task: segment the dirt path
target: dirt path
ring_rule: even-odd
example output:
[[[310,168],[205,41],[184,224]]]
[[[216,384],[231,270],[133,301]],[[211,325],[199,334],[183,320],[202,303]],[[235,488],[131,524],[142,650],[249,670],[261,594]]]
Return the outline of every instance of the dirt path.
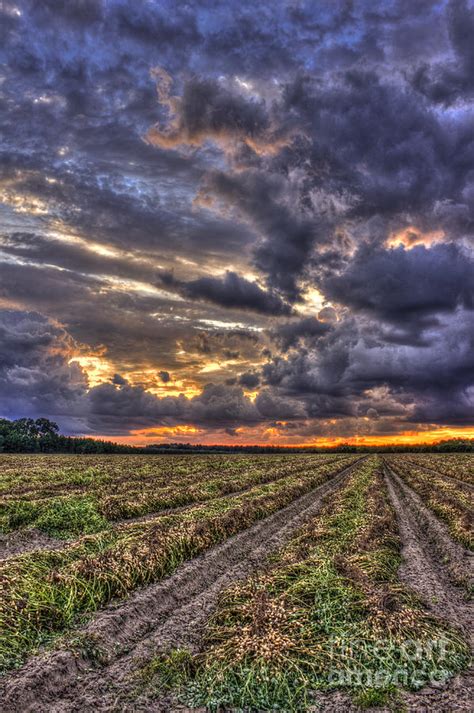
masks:
[[[399,531],[402,541],[402,552],[403,562],[399,571],[399,579],[415,591],[433,614],[460,629],[473,648],[474,644],[472,625],[474,618],[474,607],[466,599],[465,591],[453,583],[459,579],[459,572],[472,579],[473,567],[473,555],[451,539],[446,529],[427,508],[418,495],[387,467],[386,472],[386,485],[398,518]],[[474,684],[474,672],[470,670],[450,680],[443,686],[429,686],[416,693],[404,693],[402,697],[407,710],[426,713],[452,711],[472,711]]]
[[[429,510],[418,495],[404,483],[402,479],[387,467],[386,474],[387,487],[398,517],[399,530],[403,545],[403,563],[399,571],[400,578],[416,591],[432,612],[469,633],[474,619],[474,609],[471,603],[467,602],[464,591],[455,584],[460,578],[472,580],[474,559],[471,553],[451,539],[446,528]]]
[[[348,474],[358,464],[352,464],[339,474],[293,503],[191,561],[185,563],[170,577],[133,594],[125,602],[109,607],[98,613],[81,634],[91,636],[108,661],[98,669],[83,653],[73,653],[69,650],[55,651],[31,659],[21,670],[6,677],[3,686],[3,713],[33,711],[37,713],[142,710],[154,710],[149,707],[125,706],[132,687],[131,678],[139,662],[168,647],[185,646],[191,648],[198,643],[202,627],[215,605],[220,591],[236,580],[242,579],[263,566],[269,554],[281,547],[293,533],[321,509],[324,499],[336,491]]]

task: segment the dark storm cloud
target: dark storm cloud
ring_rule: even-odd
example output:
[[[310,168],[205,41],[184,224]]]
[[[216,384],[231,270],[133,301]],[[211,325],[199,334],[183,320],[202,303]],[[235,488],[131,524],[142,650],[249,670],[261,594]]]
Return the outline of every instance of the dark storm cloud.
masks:
[[[408,0],[269,3],[193,2],[102,0],[11,0],[0,7],[2,77],[0,100],[1,299],[15,308],[1,318],[0,406],[3,413],[51,415],[71,430],[117,434],[136,428],[187,423],[237,437],[239,424],[291,424],[306,438],[313,433],[350,435],[360,419],[371,432],[397,431],[417,423],[472,425],[474,166],[473,128],[474,6],[467,0]],[[108,366],[100,384],[92,386],[71,355],[97,353]],[[163,393],[177,384],[191,385],[193,398],[153,395],[151,386]],[[321,292],[321,311],[307,301],[310,287]],[[259,391],[253,402],[242,389]],[[393,238],[403,232],[404,248]]]
[[[240,385],[247,389],[254,389],[258,386],[260,382],[260,378],[258,374],[254,372],[246,372],[240,375],[239,380]]]
[[[315,209],[327,212],[329,207],[321,198],[316,189],[333,198],[333,218],[340,219],[344,214],[360,219],[376,215],[392,216],[395,212],[416,210],[443,196],[447,197],[456,188],[451,170],[444,175],[450,141],[446,126],[407,88],[378,75],[374,70],[355,68],[337,75],[334,82],[322,85],[308,79],[304,81],[298,80],[286,89],[287,108],[298,113],[306,133],[311,136],[311,146],[301,149],[305,152],[309,176],[305,189],[310,197],[313,191]],[[294,164],[303,161],[299,147],[288,149],[288,159]],[[457,151],[455,131],[452,141],[452,150]]]
[[[130,429],[146,428],[156,424],[173,425],[181,423],[191,423],[200,427],[214,429],[226,426],[231,428],[243,424],[254,426],[271,419],[291,419],[304,417],[306,413],[304,405],[297,401],[271,393],[270,389],[263,389],[254,403],[246,396],[240,386],[208,383],[204,386],[201,394],[190,399],[183,396],[158,398],[147,392],[142,388],[126,384],[118,386],[111,384],[102,384],[90,390],[87,397],[87,423],[89,427],[102,433],[121,434]]]
[[[171,115],[169,124],[164,128],[157,126],[148,131],[147,139],[154,145],[166,148],[170,148],[182,145],[200,145],[209,138],[225,144],[230,141],[242,141],[258,153],[272,153],[277,145],[286,143],[288,132],[280,120],[273,121],[264,102],[245,98],[241,93],[234,92],[212,80],[193,79],[185,83],[181,97],[170,95],[172,79],[164,70],[155,70],[158,92],[161,103],[167,107]]]
[[[0,409],[3,415],[17,417],[27,413],[33,417],[40,417],[45,413],[61,418],[65,426],[74,420],[76,405],[87,392],[87,378],[76,363],[69,364],[69,360],[78,352],[78,347],[65,329],[37,313],[2,310],[0,314]]]
[[[442,388],[434,391],[429,396],[421,397],[420,402],[415,409],[412,420],[417,423],[442,424],[448,423],[459,426],[471,426],[472,422],[474,406],[474,389],[472,385],[468,391],[462,390],[454,392]]]
[[[117,386],[123,386],[127,384],[128,383],[126,379],[119,374],[114,374],[113,378],[112,379],[112,383]]]
[[[115,363],[117,368],[130,370],[154,367],[159,371],[162,367],[172,372],[186,370],[189,374],[203,366],[203,360],[208,357],[227,359],[237,352],[244,361],[256,359],[258,337],[256,333],[243,330],[220,330],[212,327],[212,320],[221,315],[204,307],[167,300],[159,295],[136,294],[132,289],[121,286],[117,289],[105,280],[83,275],[70,271],[32,265],[4,264],[1,269],[0,297],[11,299],[23,306],[31,304],[64,323],[74,338],[96,349],[104,345],[107,349],[107,357]],[[186,347],[186,354],[178,354],[177,343]],[[173,316],[177,305],[180,309],[179,319]],[[199,321],[206,318],[210,323],[207,328]],[[193,379],[202,380],[199,375],[193,374]]]
[[[300,294],[297,279],[301,274],[309,257],[312,248],[320,233],[320,226],[301,210],[297,210],[291,201],[293,192],[288,182],[276,173],[267,175],[262,171],[248,171],[237,174],[215,172],[208,175],[201,192],[201,200],[208,201],[215,197],[231,206],[242,219],[248,221],[255,230],[264,237],[263,241],[258,241],[254,253],[254,263],[266,276],[270,288],[278,290],[288,299],[295,301],[299,299]]]
[[[406,325],[412,320],[446,311],[452,312],[459,306],[469,309],[474,309],[474,261],[470,255],[454,244],[442,244],[430,247],[416,246],[408,251],[403,248],[387,250],[365,246],[358,251],[345,270],[336,276],[326,279],[323,284],[325,294],[330,299],[379,316],[383,319]]]
[[[80,354],[80,347],[60,325],[56,325],[37,313],[2,311],[0,315],[0,382],[2,390],[1,408],[4,415],[17,417],[29,402],[34,415],[45,414],[51,417],[60,417],[72,429],[118,435],[124,434],[131,429],[145,428],[158,424],[167,425],[190,423],[212,428],[241,423],[256,424],[267,419],[294,418],[305,414],[301,404],[271,394],[268,389],[261,391],[255,404],[245,396],[241,386],[209,383],[205,384],[201,394],[190,399],[183,396],[158,398],[140,386],[135,386],[119,374],[115,374],[110,381],[88,389],[85,376],[77,364],[69,361]]]
[[[304,399],[307,404],[309,414],[316,418],[338,418],[365,414],[369,408],[375,408],[380,415],[396,415],[403,420],[412,422],[455,423],[460,421],[459,413],[463,413],[468,422],[469,405],[473,405],[474,369],[474,314],[461,310],[448,320],[443,321],[428,331],[428,340],[422,345],[404,345],[387,342],[378,332],[376,323],[352,319],[337,325],[312,348],[293,353],[284,359],[279,356],[263,368],[263,377],[272,387],[292,397]]]
[[[272,333],[273,338],[280,344],[282,351],[286,351],[291,347],[295,347],[305,339],[309,339],[313,340],[323,335],[330,329],[329,325],[313,317],[306,318],[280,325]]]
[[[80,354],[80,347],[63,328],[37,313],[13,311],[0,311],[0,368],[1,410],[4,415],[16,417],[30,404],[29,409],[34,415],[46,414],[51,417],[60,417],[77,430],[93,431],[118,435],[133,429],[145,428],[158,424],[193,423],[213,427],[223,424],[258,423],[272,407],[266,402],[264,414],[245,396],[240,386],[207,383],[199,396],[189,399],[183,396],[158,398],[140,386],[133,386],[121,374],[115,374],[110,381],[88,389],[85,375],[76,363],[69,361]],[[276,402],[274,418],[282,409],[282,405]]]
[[[255,311],[271,315],[288,315],[291,311],[291,307],[282,300],[279,296],[263,290],[259,285],[244,278],[231,271],[227,271],[223,278],[203,277],[182,285],[182,291],[188,298],[207,300],[223,307]]]
[[[185,410],[186,399],[182,396],[177,398],[173,397],[158,398],[140,386],[132,386],[125,379],[123,384],[104,383],[94,387],[88,393],[86,402],[80,406],[86,411],[86,423],[88,428],[98,433],[121,435],[130,430],[146,428],[156,424],[179,422]]]
[[[417,67],[412,78],[413,86],[428,98],[435,102],[439,102],[449,105],[461,98],[472,95],[474,88],[474,49],[472,40],[474,32],[474,8],[468,4],[467,0],[452,0],[448,3],[447,20],[448,32],[452,50],[452,56],[441,61],[436,61],[432,64],[424,62]]]
[[[412,216],[428,230],[439,223],[443,212],[458,207],[459,231],[472,230],[471,186],[472,182],[472,133],[462,117],[439,117],[407,86],[392,81],[372,70],[357,68],[337,74],[331,84],[299,77],[284,87],[280,101],[296,127],[291,142],[258,167],[249,158],[247,169],[238,172],[214,171],[207,175],[198,198],[205,205],[223,204],[264,238],[256,243],[253,262],[266,276],[269,284],[294,301],[300,294],[299,280],[304,276],[315,250],[315,265],[330,262],[336,265],[349,245],[341,241],[341,225],[351,220],[355,239],[365,224],[369,236],[379,224],[379,235],[371,239],[382,241],[390,227],[405,222]]]
[[[304,404],[297,400],[289,398],[285,395],[278,394],[267,388],[262,388],[255,401],[255,405],[261,415],[269,420],[276,419],[287,419],[304,418],[306,414],[306,410]]]

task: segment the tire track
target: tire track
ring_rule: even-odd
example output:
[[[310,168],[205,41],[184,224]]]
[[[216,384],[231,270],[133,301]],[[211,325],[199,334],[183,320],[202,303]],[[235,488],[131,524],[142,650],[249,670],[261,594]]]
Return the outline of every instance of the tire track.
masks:
[[[219,593],[233,582],[244,578],[264,564],[268,556],[285,544],[294,532],[319,512],[326,498],[337,491],[348,475],[364,459],[359,459],[332,478],[287,506],[180,567],[170,577],[133,594],[124,602],[108,607],[97,614],[81,633],[90,637],[108,660],[102,668],[94,670],[91,659],[71,650],[58,650],[32,659],[18,672],[8,675],[3,686],[3,712],[65,713],[69,711],[102,711],[125,710],[116,703],[130,693],[131,677],[136,669],[137,661],[149,658],[155,652],[170,646],[186,646],[190,648],[197,644],[202,627],[216,604]]]
[[[465,594],[458,584],[472,582],[473,568],[473,558],[471,553],[452,540],[443,524],[434,516],[424,504],[421,498],[395,474],[385,462],[385,474],[388,491],[397,515],[400,535],[403,545],[402,552],[403,562],[399,574],[401,580],[405,582],[418,594],[429,609],[437,616],[461,629],[469,638],[472,646],[472,623],[474,616],[474,609],[471,603],[467,601]]]

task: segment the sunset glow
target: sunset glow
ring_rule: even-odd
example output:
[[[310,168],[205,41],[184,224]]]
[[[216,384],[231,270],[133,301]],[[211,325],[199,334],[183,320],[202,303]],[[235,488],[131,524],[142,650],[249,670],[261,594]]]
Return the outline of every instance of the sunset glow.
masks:
[[[408,250],[418,245],[422,245],[429,247],[435,243],[441,241],[445,238],[445,233],[441,230],[423,232],[418,228],[414,226],[410,226],[398,232],[392,233],[388,239],[386,245],[390,248],[403,247]]]

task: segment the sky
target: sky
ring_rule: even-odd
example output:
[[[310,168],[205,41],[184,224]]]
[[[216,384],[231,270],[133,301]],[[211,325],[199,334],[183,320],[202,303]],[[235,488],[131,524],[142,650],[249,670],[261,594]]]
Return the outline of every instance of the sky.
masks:
[[[474,435],[474,4],[469,0],[329,0],[176,2],[172,0],[1,0],[0,13],[0,415],[8,418],[48,416],[65,432],[139,444],[166,442],[304,444],[431,442],[445,437]]]

